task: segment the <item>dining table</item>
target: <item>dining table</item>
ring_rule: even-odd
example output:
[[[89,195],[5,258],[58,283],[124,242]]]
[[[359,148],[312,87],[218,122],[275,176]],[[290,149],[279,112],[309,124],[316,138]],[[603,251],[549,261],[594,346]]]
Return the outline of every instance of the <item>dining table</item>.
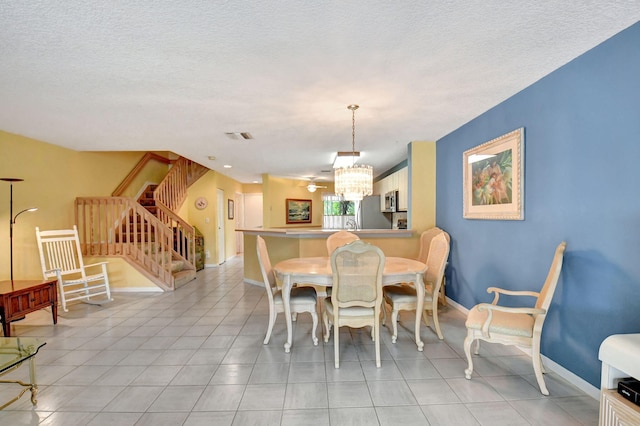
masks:
[[[278,262],[273,268],[277,277],[280,281],[282,286],[282,295],[287,331],[287,340],[284,345],[285,352],[289,353],[292,345],[292,322],[290,302],[290,295],[292,287],[296,284],[308,284],[327,287],[331,287],[333,279],[330,257],[302,257],[289,259]],[[385,286],[401,283],[410,283],[415,286],[417,295],[417,313],[424,311],[423,310],[425,288],[424,287],[423,276],[427,269],[427,264],[413,259],[397,257],[386,257],[381,284]],[[420,336],[421,315],[416,314],[415,323],[415,338],[418,351],[422,351],[424,346]]]

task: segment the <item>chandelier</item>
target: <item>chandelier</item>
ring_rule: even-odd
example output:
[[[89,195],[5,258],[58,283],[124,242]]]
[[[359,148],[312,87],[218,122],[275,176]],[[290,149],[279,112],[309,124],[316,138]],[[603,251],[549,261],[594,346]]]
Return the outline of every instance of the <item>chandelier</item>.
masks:
[[[335,168],[335,177],[334,185],[336,194],[343,197],[346,201],[360,201],[365,196],[371,195],[373,191],[373,167],[366,165],[355,165],[355,158],[360,155],[355,150],[355,112],[360,106],[352,104],[346,107],[352,111],[352,160],[351,165]]]

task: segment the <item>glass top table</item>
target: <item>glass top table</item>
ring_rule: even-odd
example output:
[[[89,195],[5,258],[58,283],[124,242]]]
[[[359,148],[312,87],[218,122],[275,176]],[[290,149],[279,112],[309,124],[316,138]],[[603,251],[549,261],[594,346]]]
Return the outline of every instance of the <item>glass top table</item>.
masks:
[[[35,356],[38,352],[46,343],[36,338],[24,337],[0,337],[0,377],[19,368],[23,362],[28,361],[29,365],[29,373],[30,383],[25,383],[18,380],[0,380],[0,383],[12,383],[19,384],[25,388],[14,398],[0,406],[0,410],[3,409],[20,398],[27,390],[31,390],[31,401],[34,406],[37,402],[36,398],[37,388],[35,370]]]

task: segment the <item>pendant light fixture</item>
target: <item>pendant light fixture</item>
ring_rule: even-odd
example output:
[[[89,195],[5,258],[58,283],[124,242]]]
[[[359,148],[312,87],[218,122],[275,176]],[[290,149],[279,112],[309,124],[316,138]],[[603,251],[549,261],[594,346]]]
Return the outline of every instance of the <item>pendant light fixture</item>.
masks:
[[[351,153],[352,157],[351,165],[335,168],[335,175],[334,184],[336,194],[343,197],[346,201],[360,201],[365,196],[371,195],[373,191],[373,167],[366,165],[355,165],[355,159],[361,154],[355,151],[355,112],[360,106],[353,104],[346,107],[352,111],[352,149]]]

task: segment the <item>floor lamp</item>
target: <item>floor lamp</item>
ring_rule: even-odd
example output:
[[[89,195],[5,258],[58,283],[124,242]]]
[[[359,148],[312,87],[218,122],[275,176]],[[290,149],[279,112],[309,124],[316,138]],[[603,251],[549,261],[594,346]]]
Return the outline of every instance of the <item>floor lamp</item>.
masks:
[[[0,180],[10,182],[10,212],[9,216],[10,222],[10,276],[12,287],[12,292],[14,289],[13,260],[13,226],[16,220],[19,215],[25,212],[29,212],[36,211],[38,208],[31,208],[25,209],[19,212],[14,216],[13,213],[13,190],[12,190],[14,182],[20,182],[24,180],[20,178],[0,178]]]

